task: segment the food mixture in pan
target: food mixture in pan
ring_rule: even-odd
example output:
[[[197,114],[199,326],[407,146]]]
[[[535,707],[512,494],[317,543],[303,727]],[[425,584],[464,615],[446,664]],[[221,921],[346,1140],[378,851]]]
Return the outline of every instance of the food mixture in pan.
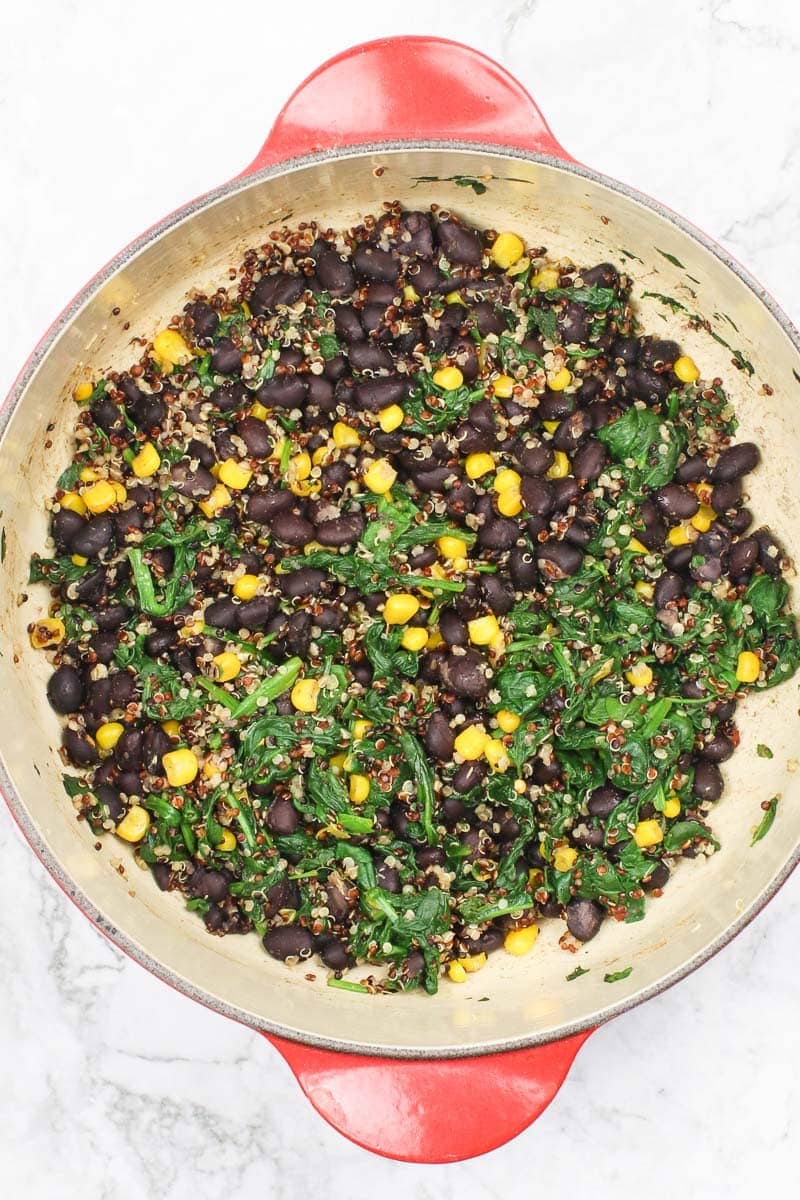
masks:
[[[309,224],[271,234],[213,296],[198,295],[150,342],[134,338],[131,367],[77,386],[76,450],[49,504],[51,542],[31,571],[51,592],[30,638],[52,658],[49,701],[62,718],[66,787],[82,820],[131,844],[162,889],[181,893],[212,935],[257,933],[270,956],[289,961],[320,958],[335,985],[376,992],[463,982],[497,949],[518,956],[531,952],[543,917],[563,921],[565,948],[593,938],[604,920],[636,921],[667,885],[676,859],[715,853],[708,816],[724,789],[720,766],[736,749],[735,708],[740,696],[787,680],[800,661],[779,546],[746,506],[746,475],[759,465],[757,446],[734,441],[736,421],[720,379],[708,379],[678,345],[641,329],[629,297],[631,280],[612,264],[576,266],[508,232],[478,231],[444,210],[409,213],[395,204],[344,233]]]

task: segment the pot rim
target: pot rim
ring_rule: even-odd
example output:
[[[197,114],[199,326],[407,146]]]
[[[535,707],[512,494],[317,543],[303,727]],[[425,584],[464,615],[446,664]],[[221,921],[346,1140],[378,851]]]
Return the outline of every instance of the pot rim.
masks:
[[[729,925],[706,947],[645,989],[559,1028],[557,1032],[546,1032],[461,1047],[388,1047],[367,1042],[352,1042],[300,1031],[247,1012],[206,992],[162,963],[106,918],[54,855],[8,775],[0,749],[0,791],[25,838],[50,875],[89,920],[120,950],[167,984],[210,1009],[259,1031],[331,1051],[382,1058],[409,1059],[443,1059],[480,1057],[554,1042],[593,1028],[663,992],[707,962],[753,920],[785,882],[800,861],[800,845],[791,854],[769,883]],[[90,298],[133,257],[156,242],[165,232],[220,200],[292,171],[343,159],[362,158],[377,154],[432,150],[483,153],[512,161],[529,161],[595,182],[636,202],[692,238],[730,269],[764,306],[800,354],[800,333],[774,299],[731,254],[684,218],[651,197],[590,167],[545,154],[475,140],[397,139],[340,147],[292,158],[235,178],[213,189],[169,214],[127,245],[95,275],[57,317],[25,363],[0,411],[0,440],[20,400],[51,347]]]

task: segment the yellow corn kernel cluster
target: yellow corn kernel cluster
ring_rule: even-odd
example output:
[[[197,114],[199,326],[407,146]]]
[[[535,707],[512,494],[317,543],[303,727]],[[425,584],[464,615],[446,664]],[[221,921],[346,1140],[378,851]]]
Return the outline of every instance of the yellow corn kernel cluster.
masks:
[[[561,367],[559,370],[548,376],[547,385],[551,391],[562,391],[566,389],[572,381],[572,373],[565,367]]]
[[[691,526],[700,533],[705,533],[710,529],[711,525],[717,516],[716,512],[709,506],[705,504],[701,504],[698,510],[692,517],[690,521]]]
[[[138,843],[143,839],[150,827],[150,816],[146,808],[133,804],[114,830],[118,836],[129,843]]]
[[[270,411],[264,405],[257,401],[250,407],[249,414],[256,419],[263,421],[266,421]]]
[[[505,772],[511,764],[506,748],[501,740],[488,736],[484,746],[484,756],[492,769],[500,773]]]
[[[688,384],[696,382],[700,376],[700,371],[692,358],[683,354],[673,363],[673,371],[680,381]]]
[[[509,710],[501,710],[496,713],[495,718],[500,729],[506,733],[513,733],[519,726],[521,722],[521,718],[515,713]]]
[[[740,682],[751,683],[757,681],[759,676],[761,665],[759,658],[753,651],[742,651],[737,658],[736,679]]]
[[[500,632],[499,623],[493,613],[470,620],[467,624],[469,638],[472,643],[479,646],[490,645]]]
[[[468,455],[465,461],[465,470],[468,477],[473,480],[477,480],[495,469],[495,460],[488,452],[475,452]]]
[[[214,678],[219,682],[228,682],[236,678],[239,674],[241,670],[241,662],[236,654],[232,652],[226,651],[214,656],[212,660],[214,671]]]
[[[31,646],[36,649],[43,649],[50,648],[59,644],[64,640],[66,632],[64,623],[58,618],[51,618],[47,617],[34,622],[30,630],[29,635]]]
[[[131,468],[136,478],[148,478],[157,472],[161,463],[160,455],[153,443],[148,441],[142,447],[131,462]]]
[[[352,739],[356,741],[364,738],[372,727],[372,721],[360,717],[353,722],[352,733]]]
[[[233,832],[228,828],[223,828],[220,840],[216,847],[217,852],[227,853],[237,848],[237,841]]]
[[[227,488],[222,484],[218,483],[212,490],[208,497],[198,503],[202,512],[209,518],[213,518],[215,514],[229,505],[232,501],[231,495]]]
[[[339,449],[355,448],[361,444],[361,440],[357,430],[338,420],[333,427],[332,435],[335,446]]]
[[[492,382],[494,395],[501,399],[512,398],[515,382],[513,378],[504,374],[499,374]]]
[[[378,423],[382,431],[386,433],[392,432],[402,425],[404,418],[404,413],[402,408],[396,404],[392,404],[381,410],[378,414]]]
[[[657,820],[653,819],[639,821],[635,827],[633,833],[633,839],[639,848],[644,849],[657,845],[662,841],[664,835],[661,826]]]
[[[154,338],[152,352],[162,370],[169,370],[176,365],[184,365],[193,359],[194,354],[183,337],[178,331],[171,329],[166,329],[159,332]]]
[[[653,671],[647,663],[641,661],[636,663],[625,672],[625,677],[630,684],[634,687],[646,688],[653,682]]]
[[[665,818],[672,819],[679,815],[681,811],[681,803],[678,797],[673,795],[666,800],[663,811]]]
[[[531,280],[531,285],[544,292],[558,287],[559,279],[559,271],[555,268],[543,268],[534,274]]]
[[[117,503],[117,496],[114,486],[109,481],[100,479],[83,491],[83,500],[89,511],[96,515],[106,511]]]
[[[188,785],[196,778],[199,768],[197,757],[191,749],[182,748],[165,753],[162,757],[162,762],[168,783],[173,787],[180,787]]]
[[[570,461],[566,453],[558,449],[554,453],[554,462],[546,473],[547,479],[559,479],[564,478],[569,474],[570,466]]]
[[[311,713],[316,712],[320,688],[319,680],[312,678],[304,678],[298,680],[294,685],[290,694],[291,703],[298,712]]]
[[[368,777],[362,774],[356,773],[350,774],[348,785],[348,793],[351,803],[358,805],[365,803],[369,797],[370,789],[370,781]]]
[[[404,631],[400,643],[403,648],[412,652],[419,652],[427,646],[429,638],[429,634],[426,628],[419,626],[409,626]]]
[[[501,514],[508,517],[516,516],[521,510],[523,506],[520,488],[521,482],[521,477],[517,471],[509,468],[502,468],[497,473],[493,482],[494,491],[498,494],[497,507]]]
[[[405,624],[413,618],[419,610],[420,603],[416,596],[410,593],[396,593],[387,597],[384,605],[383,614],[386,624],[397,625]]]
[[[403,287],[403,298],[407,301],[414,303],[421,299],[413,286],[408,284]]]
[[[553,857],[553,865],[556,871],[561,872],[566,872],[572,869],[577,859],[577,850],[571,847],[564,846],[560,846],[555,849]]]
[[[233,594],[239,599],[243,601],[251,600],[256,594],[260,585],[260,580],[258,576],[251,574],[244,574],[237,579],[233,586]]]
[[[448,976],[452,983],[462,983],[466,982],[468,976],[465,967],[457,960],[451,960],[448,966]]]
[[[654,585],[648,581],[640,580],[634,586],[634,590],[638,596],[647,601],[651,601],[654,596]]]
[[[73,392],[73,398],[78,403],[84,403],[90,399],[94,389],[91,382],[85,381],[77,385]]]
[[[464,557],[468,554],[467,542],[457,536],[446,535],[437,539],[436,544],[440,554],[447,559],[454,559]]]
[[[432,377],[433,383],[444,390],[454,390],[460,388],[463,383],[463,374],[457,367],[447,366],[437,370]]]
[[[467,761],[473,761],[483,756],[489,737],[482,724],[477,724],[468,727],[460,732],[454,740],[454,751]]]
[[[174,719],[171,719],[161,722],[161,729],[171,738],[178,739],[180,736],[180,723]]]
[[[685,523],[670,528],[667,535],[667,540],[671,546],[677,547],[689,544],[695,540],[697,535],[696,531],[690,526]]]
[[[61,508],[76,512],[80,515],[85,515],[87,511],[87,506],[83,498],[80,494],[73,492],[66,492],[59,502]]]
[[[391,489],[397,478],[397,473],[387,459],[383,458],[373,461],[364,472],[362,478],[367,489],[378,495],[387,493]]]
[[[505,951],[514,956],[524,956],[532,950],[537,940],[539,931],[537,926],[530,925],[523,928],[509,931],[506,935],[503,943]]]
[[[499,234],[493,243],[490,252],[492,261],[502,270],[506,270],[519,260],[524,253],[525,248],[524,243],[516,233],[505,232]]]
[[[101,752],[109,753],[116,745],[124,731],[124,725],[119,722],[112,721],[101,724],[95,732],[94,737],[97,745]]]
[[[252,477],[252,470],[244,464],[230,457],[220,465],[218,476],[219,482],[229,488],[237,491],[246,489]]]

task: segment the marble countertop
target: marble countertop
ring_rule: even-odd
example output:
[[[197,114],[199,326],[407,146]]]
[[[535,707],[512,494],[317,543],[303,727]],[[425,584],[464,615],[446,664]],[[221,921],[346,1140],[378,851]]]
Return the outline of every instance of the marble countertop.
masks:
[[[369,1192],[421,1200],[569,1193],[627,1200],[650,1191],[727,1199],[787,1191],[797,1180],[798,1119],[800,878],[791,879],[767,910],[723,953],[674,989],[607,1026],[590,1039],[555,1102],[530,1131],[483,1160],[446,1167],[410,1167],[377,1159],[347,1143],[313,1115],[282,1060],[253,1032],[225,1021],[161,985],[100,937],[44,874],[0,805],[0,1169],[4,1194],[38,1200],[197,1200],[224,1195],[282,1200],[321,1186],[332,1198]],[[492,6],[441,0],[408,0],[401,6],[306,2],[301,6],[139,3],[92,5],[48,0],[35,7],[7,4],[0,15],[0,111],[5,135],[0,152],[0,272],[7,296],[0,356],[0,394],[6,390],[36,338],[94,270],[139,231],[182,202],[237,172],[252,157],[284,97],[323,58],[355,41],[393,33],[430,33],[469,41],[504,62],[532,91],[563,144],[578,158],[663,200],[721,240],[772,292],[797,323],[800,319],[797,243],[800,148],[798,77],[800,10],[788,0],[632,0],[612,6],[581,0],[500,0]]]

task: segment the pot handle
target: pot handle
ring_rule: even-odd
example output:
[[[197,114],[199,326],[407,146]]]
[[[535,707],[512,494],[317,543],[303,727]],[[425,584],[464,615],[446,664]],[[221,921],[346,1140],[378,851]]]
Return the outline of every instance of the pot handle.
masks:
[[[559,1090],[580,1047],[593,1031],[589,1030],[547,1045],[478,1057],[428,1060],[405,1060],[362,1056],[321,1049],[271,1035],[265,1035],[285,1059],[312,1106],[335,1129],[360,1146],[375,1153],[403,1161],[429,1164],[458,1162],[496,1149],[521,1132],[543,1112]]]
[[[561,160],[575,161],[558,143],[535,102],[519,82],[499,64],[477,50],[451,40],[429,37],[392,37],[357,45],[328,60],[302,82],[281,110],[266,141],[242,177],[279,162],[318,151],[373,142],[439,140],[454,142],[474,141],[538,152]]]

